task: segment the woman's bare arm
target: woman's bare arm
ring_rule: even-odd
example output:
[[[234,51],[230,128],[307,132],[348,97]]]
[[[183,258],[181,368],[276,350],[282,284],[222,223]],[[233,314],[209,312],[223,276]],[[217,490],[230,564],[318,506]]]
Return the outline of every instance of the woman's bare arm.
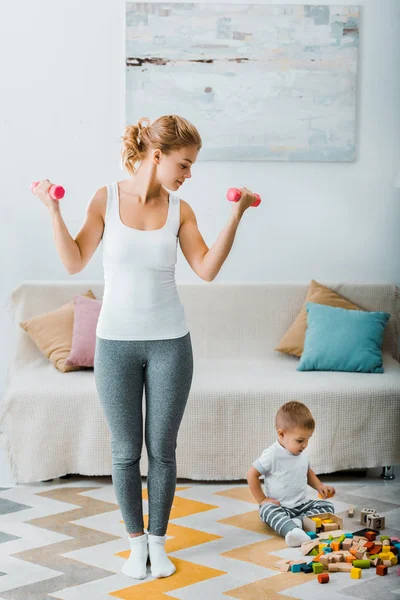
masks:
[[[187,261],[195,273],[204,280],[210,282],[217,276],[231,249],[234,241],[237,229],[244,212],[251,204],[255,199],[255,195],[242,187],[242,196],[239,202],[234,206],[227,224],[223,229],[212,247],[208,248],[198,228],[195,215],[189,204],[181,200],[181,224],[179,232],[179,240],[182,251]]]
[[[104,218],[107,199],[107,191],[106,187],[100,188],[92,197],[87,208],[84,222],[75,239],[70,234],[61,214],[60,205],[58,201],[52,200],[48,193],[51,183],[45,180],[36,187],[34,192],[47,207],[51,216],[53,228],[53,232],[56,248],[65,268],[69,274],[74,274],[82,270],[92,257],[100,242],[103,234],[104,226]]]

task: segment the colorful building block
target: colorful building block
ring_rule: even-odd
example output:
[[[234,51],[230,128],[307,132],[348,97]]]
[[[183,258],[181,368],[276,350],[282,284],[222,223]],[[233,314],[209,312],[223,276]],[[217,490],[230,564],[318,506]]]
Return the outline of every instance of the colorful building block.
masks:
[[[350,574],[351,578],[356,579],[360,579],[361,577],[362,570],[359,568],[352,567]]]
[[[314,574],[318,574],[323,572],[323,566],[321,563],[315,562],[317,563],[312,563],[312,567]]]
[[[370,561],[368,560],[357,560],[353,561],[353,566],[356,568],[365,569],[370,568]]]
[[[301,571],[301,564],[292,564],[290,568],[293,573],[300,573]]]
[[[383,576],[387,575],[388,569],[386,566],[382,565],[378,565],[376,568],[376,574],[382,576]]]
[[[313,532],[308,531],[307,533],[306,531],[307,534],[312,540],[318,538],[317,534]]]
[[[376,533],[372,531],[369,531],[365,533],[365,537],[369,540],[368,541],[372,542],[376,540]]]
[[[308,564],[303,564],[305,565],[301,565],[301,571],[305,573],[312,573],[313,571],[312,566]]]
[[[375,509],[369,508],[363,508],[360,513],[360,523],[366,525],[366,518],[368,514],[373,514],[375,513]]]
[[[319,573],[317,578],[319,583],[324,584],[329,582],[329,575],[326,573],[321,573],[320,575]]]

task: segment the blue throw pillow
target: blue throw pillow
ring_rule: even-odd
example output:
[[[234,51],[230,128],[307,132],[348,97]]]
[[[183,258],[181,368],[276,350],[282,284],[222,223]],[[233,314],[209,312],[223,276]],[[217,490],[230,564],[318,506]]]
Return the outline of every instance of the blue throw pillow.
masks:
[[[384,330],[390,315],[385,312],[370,312],[358,310],[352,310],[307,302],[306,306],[307,314],[307,327],[303,352],[297,370],[302,371],[337,371],[375,373],[383,373],[382,346]]]

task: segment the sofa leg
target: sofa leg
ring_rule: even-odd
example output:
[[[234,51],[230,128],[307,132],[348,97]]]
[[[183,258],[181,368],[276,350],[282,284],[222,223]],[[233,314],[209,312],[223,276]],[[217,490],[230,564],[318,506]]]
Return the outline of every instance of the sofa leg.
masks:
[[[387,480],[394,480],[395,478],[394,467],[393,465],[391,466],[385,466],[382,468],[382,472],[380,476],[382,479]]]

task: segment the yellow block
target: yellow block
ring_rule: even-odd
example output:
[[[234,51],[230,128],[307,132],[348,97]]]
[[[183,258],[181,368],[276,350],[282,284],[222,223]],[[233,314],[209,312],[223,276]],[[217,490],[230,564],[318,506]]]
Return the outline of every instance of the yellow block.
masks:
[[[315,522],[316,526],[316,528],[320,528],[322,526],[322,522],[320,518],[316,517],[315,517],[310,520],[313,520]]]
[[[361,571],[363,571],[359,568],[353,567],[350,572],[350,574],[351,578],[356,579],[360,579],[361,577]]]

